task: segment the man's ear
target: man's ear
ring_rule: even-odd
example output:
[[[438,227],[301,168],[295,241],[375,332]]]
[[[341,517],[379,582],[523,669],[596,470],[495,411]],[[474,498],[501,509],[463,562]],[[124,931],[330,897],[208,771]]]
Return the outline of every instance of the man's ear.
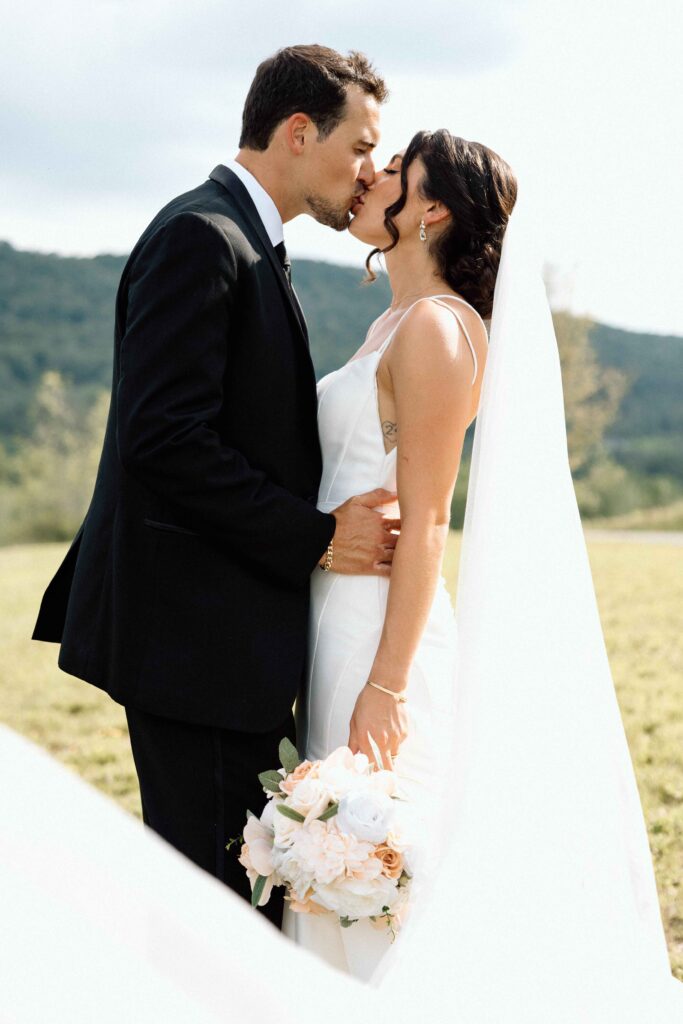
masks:
[[[315,131],[315,127],[308,115],[301,113],[295,113],[288,118],[284,123],[283,128],[283,137],[286,145],[292,155],[301,155],[305,147],[307,136],[310,142],[311,130]]]

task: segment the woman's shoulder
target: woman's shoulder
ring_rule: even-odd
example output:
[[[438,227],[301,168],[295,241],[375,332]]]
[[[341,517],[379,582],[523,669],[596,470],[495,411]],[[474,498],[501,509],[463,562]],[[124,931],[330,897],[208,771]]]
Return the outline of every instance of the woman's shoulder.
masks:
[[[454,293],[444,293],[439,295],[425,296],[415,301],[405,312],[396,328],[395,335],[397,348],[405,347],[410,340],[418,337],[423,338],[426,344],[432,344],[438,347],[456,345],[464,327],[473,342],[477,336],[485,345],[489,339],[485,324],[475,308]]]
[[[453,293],[436,296],[426,296],[416,301],[405,313],[396,329],[394,339],[389,351],[391,361],[390,372],[403,370],[411,374],[423,363],[428,364],[423,368],[436,375],[443,373],[458,373],[462,368],[471,367],[474,360],[475,370],[485,362],[488,342],[486,327],[474,308]]]

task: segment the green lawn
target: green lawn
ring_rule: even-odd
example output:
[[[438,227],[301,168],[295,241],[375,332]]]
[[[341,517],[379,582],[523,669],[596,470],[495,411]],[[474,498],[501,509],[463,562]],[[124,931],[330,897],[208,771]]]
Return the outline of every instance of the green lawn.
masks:
[[[683,631],[680,619],[683,604],[683,546],[591,541],[589,549],[607,645],[645,813],[674,974],[683,980]],[[56,666],[56,646],[29,641],[42,592],[66,549],[61,543],[0,548],[0,720],[34,740],[134,814],[140,814],[136,777],[129,748],[123,709],[94,688],[61,673]],[[447,579],[454,581],[459,539],[453,534],[447,557]]]

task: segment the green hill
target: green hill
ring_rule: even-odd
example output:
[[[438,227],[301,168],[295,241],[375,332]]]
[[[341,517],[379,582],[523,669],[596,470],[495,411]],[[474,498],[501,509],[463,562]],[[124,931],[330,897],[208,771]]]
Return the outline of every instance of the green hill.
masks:
[[[630,333],[597,323],[591,333],[591,341],[602,365],[617,367],[628,375],[629,388],[620,408],[618,419],[607,431],[606,439],[614,458],[628,468],[640,473],[670,475],[683,480],[683,338],[675,336]]]
[[[97,391],[110,386],[114,298],[125,257],[106,255],[83,259],[18,251],[7,243],[0,243],[0,443],[9,444],[13,436],[23,437],[30,429],[29,410],[36,384],[45,370],[58,370],[73,387],[85,410]],[[627,332],[596,323],[591,338],[600,363],[626,372],[631,383],[606,438],[614,458],[640,474],[663,474],[683,481],[683,406],[678,398],[683,390],[683,338]],[[306,313],[318,377],[343,363],[361,343],[369,325],[389,303],[389,290],[385,276],[369,287],[361,285],[363,270],[308,260],[296,260],[293,269],[295,285]]]
[[[19,251],[0,241],[0,441],[25,434],[29,426],[28,411],[34,388],[45,370],[57,370],[70,382],[87,405],[97,390],[110,386],[111,377],[114,297],[126,257],[105,255],[84,259]],[[301,259],[293,268],[295,286],[306,311],[316,371],[320,377],[345,361],[362,342],[368,326],[389,303],[389,289],[384,277],[371,286],[361,286],[363,271]]]

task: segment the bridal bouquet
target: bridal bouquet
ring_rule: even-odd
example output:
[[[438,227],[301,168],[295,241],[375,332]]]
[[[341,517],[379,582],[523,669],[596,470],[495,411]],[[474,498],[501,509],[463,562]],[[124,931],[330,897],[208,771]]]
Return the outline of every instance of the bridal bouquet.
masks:
[[[252,887],[252,906],[266,904],[274,886],[286,886],[285,898],[295,912],[317,914],[334,913],[345,928],[364,917],[395,935],[410,887],[409,848],[403,838],[396,811],[399,796],[393,771],[376,770],[363,753],[352,754],[348,746],[339,747],[322,761],[301,760],[294,746],[285,738],[278,747],[282,768],[263,772],[258,776],[269,798],[260,818],[248,811],[239,860],[246,870]],[[379,752],[375,751],[377,763],[382,764]]]

